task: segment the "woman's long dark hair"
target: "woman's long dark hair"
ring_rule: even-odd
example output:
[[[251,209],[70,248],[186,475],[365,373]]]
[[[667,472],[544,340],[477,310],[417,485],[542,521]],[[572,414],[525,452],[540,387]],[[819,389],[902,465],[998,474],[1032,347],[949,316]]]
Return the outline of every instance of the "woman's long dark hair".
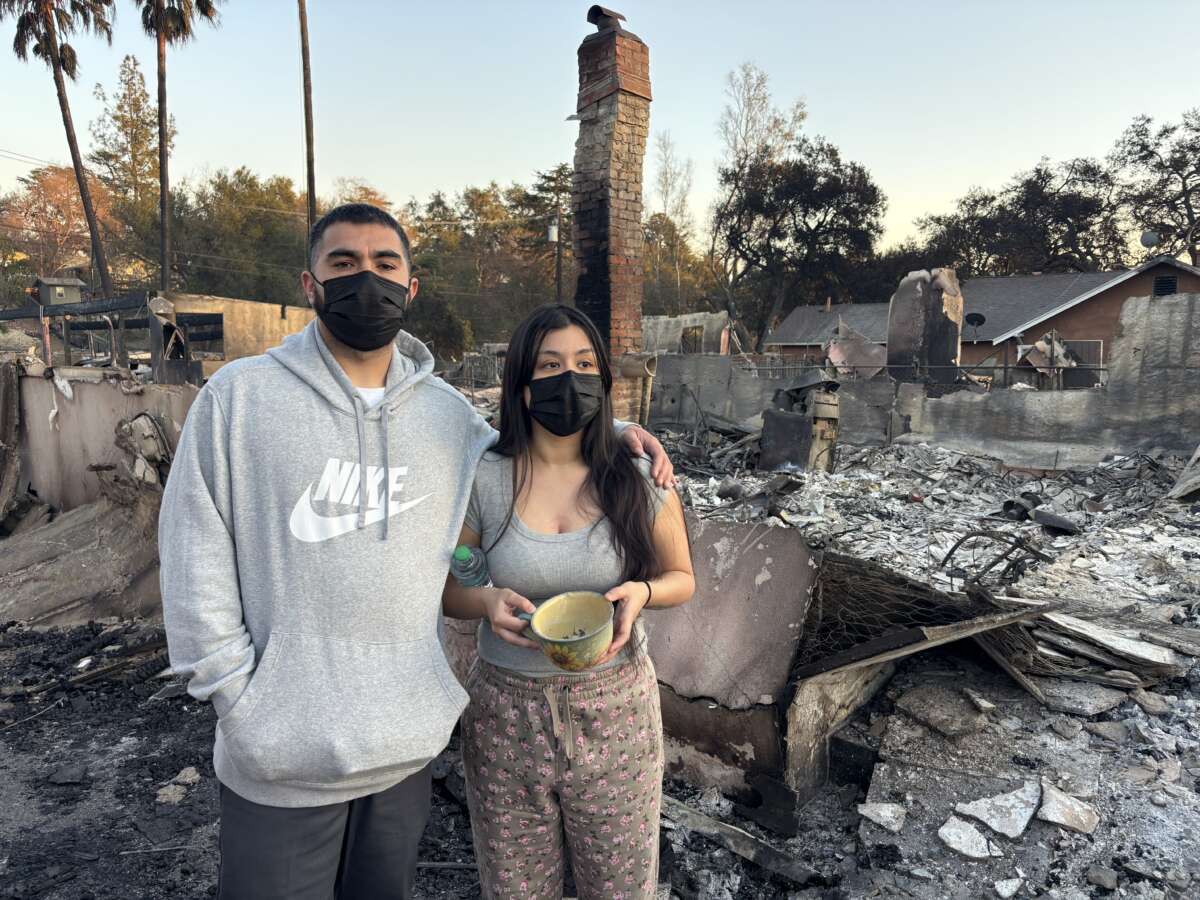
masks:
[[[574,324],[584,331],[592,347],[604,391],[600,411],[583,430],[582,453],[589,472],[585,487],[609,523],[613,547],[622,561],[622,581],[656,578],[662,572],[653,543],[653,520],[649,485],[614,432],[611,399],[613,375],[606,347],[593,322],[578,309],[562,305],[545,305],[534,310],[514,331],[507,350],[501,390],[500,437],[493,451],[513,459],[512,503],[507,521],[489,550],[501,541],[514,517],[516,503],[530,476],[530,445],[533,422],[524,401],[524,389],[532,380],[545,334]]]

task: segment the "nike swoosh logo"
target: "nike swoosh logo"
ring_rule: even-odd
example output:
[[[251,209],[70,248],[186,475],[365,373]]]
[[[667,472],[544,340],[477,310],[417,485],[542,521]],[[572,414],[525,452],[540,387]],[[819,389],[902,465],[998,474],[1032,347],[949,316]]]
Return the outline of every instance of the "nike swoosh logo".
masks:
[[[289,527],[294,537],[301,541],[310,543],[321,542],[356,530],[358,514],[354,513],[332,516],[322,516],[313,509],[311,501],[312,484],[308,486],[291,513]],[[433,494],[429,493],[413,500],[390,506],[390,515],[393,516],[416,506]],[[364,524],[369,525],[382,521],[385,517],[385,509],[379,508],[366,511]]]

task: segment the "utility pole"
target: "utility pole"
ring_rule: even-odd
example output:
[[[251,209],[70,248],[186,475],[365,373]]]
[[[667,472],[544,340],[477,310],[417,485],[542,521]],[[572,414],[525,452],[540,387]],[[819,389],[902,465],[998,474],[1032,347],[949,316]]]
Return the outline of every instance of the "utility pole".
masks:
[[[306,148],[307,227],[310,234],[316,218],[316,209],[312,99],[312,90],[306,0],[298,0],[301,44]]]
[[[561,239],[562,219],[562,210],[561,201],[556,203],[556,217],[555,236],[556,240],[555,259],[556,303],[562,305],[562,243]]]

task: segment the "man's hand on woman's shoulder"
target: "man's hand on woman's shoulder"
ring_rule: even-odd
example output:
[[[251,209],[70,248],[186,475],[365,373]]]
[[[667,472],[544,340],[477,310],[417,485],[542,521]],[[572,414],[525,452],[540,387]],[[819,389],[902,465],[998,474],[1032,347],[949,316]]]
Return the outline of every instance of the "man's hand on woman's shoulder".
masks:
[[[647,456],[651,462],[651,477],[657,486],[664,489],[674,486],[675,478],[673,465],[660,441],[646,429],[639,425],[631,425],[622,432],[621,437],[627,447],[634,455]]]

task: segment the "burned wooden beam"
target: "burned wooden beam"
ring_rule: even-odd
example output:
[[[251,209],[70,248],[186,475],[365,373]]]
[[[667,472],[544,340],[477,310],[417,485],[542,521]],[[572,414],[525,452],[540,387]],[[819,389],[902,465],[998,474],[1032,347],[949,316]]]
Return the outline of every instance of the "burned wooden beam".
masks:
[[[712,818],[665,794],[662,799],[662,811],[664,817],[709,839],[764,869],[789,880],[800,886],[821,882],[820,875],[791,856],[743,830]]]

